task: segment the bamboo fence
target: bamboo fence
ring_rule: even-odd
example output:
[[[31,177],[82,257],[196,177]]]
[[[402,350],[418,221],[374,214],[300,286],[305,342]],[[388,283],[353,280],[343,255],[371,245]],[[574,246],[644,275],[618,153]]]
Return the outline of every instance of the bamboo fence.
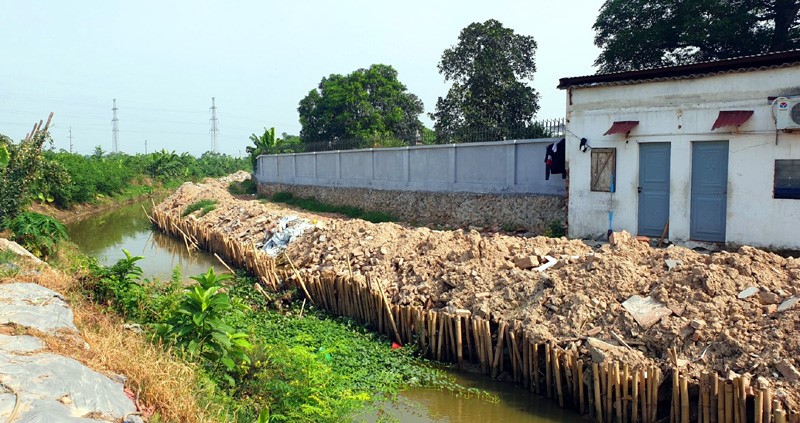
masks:
[[[593,363],[574,349],[563,348],[558,342],[529,339],[520,321],[506,321],[473,315],[467,311],[453,312],[392,304],[386,298],[382,282],[368,277],[360,281],[348,275],[331,272],[314,273],[296,268],[289,260],[289,267],[281,266],[252,243],[246,244],[233,239],[224,232],[194,220],[186,220],[155,208],[150,219],[161,230],[184,241],[187,248],[201,248],[218,255],[223,262],[242,267],[253,274],[264,287],[273,291],[296,288],[313,304],[337,315],[346,316],[392,338],[402,345],[415,344],[426,358],[453,363],[461,367],[469,365],[494,378],[506,371],[517,384],[534,393],[557,401],[561,407],[575,410],[585,417],[598,422],[631,422],[654,423],[668,420],[672,423],[700,422],[705,423],[800,423],[800,417],[796,411],[788,411],[769,389],[753,389],[746,378],[722,379],[715,374],[704,373],[699,381],[691,381],[675,367],[642,366],[634,367],[628,363],[611,362]]]

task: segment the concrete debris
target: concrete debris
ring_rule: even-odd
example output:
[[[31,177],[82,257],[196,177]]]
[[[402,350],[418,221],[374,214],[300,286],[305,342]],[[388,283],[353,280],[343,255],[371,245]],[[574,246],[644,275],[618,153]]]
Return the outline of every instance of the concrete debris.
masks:
[[[15,242],[4,238],[0,238],[0,251],[10,251],[17,255],[28,259],[37,264],[46,264],[27,250]]]
[[[68,306],[60,294],[36,284],[18,282],[0,285],[0,324],[12,323],[50,333],[54,333],[62,329],[78,332],[74,324],[72,311]]]
[[[665,265],[667,266],[667,270],[670,271],[674,268],[683,264],[680,260],[668,259],[665,260]]]
[[[639,325],[646,329],[652,326],[664,317],[670,316],[673,312],[668,307],[651,297],[642,297],[638,295],[633,295],[621,304],[629,312]]]
[[[777,312],[783,312],[791,309],[794,308],[797,303],[800,302],[800,297],[792,297],[788,299],[784,301],[783,301],[777,309]]]
[[[285,250],[292,241],[302,235],[307,230],[315,226],[306,219],[302,219],[297,216],[292,215],[280,218],[276,228],[267,230],[264,244],[262,248],[269,256],[276,257]]]
[[[787,379],[791,382],[800,380],[800,373],[795,366],[786,360],[781,361],[776,363],[775,366],[778,371]]]
[[[759,294],[760,299],[763,304],[779,304],[781,301],[781,297],[773,292],[761,290]]]
[[[644,355],[640,351],[610,344],[597,338],[587,337],[587,345],[593,362],[600,363],[607,361],[618,361],[624,363],[636,364],[646,362]]]
[[[556,265],[559,261],[553,257],[548,255],[544,257],[547,261],[548,262],[536,268],[537,272],[543,272],[548,269]]]
[[[540,266],[539,260],[537,256],[528,256],[520,258],[514,260],[514,265],[519,268],[525,270]]]
[[[0,353],[32,353],[44,349],[45,345],[43,341],[35,337],[26,335],[22,336],[13,336],[0,334]]]
[[[757,287],[748,287],[740,292],[737,296],[738,299],[746,299],[754,295],[759,292],[759,288]]]

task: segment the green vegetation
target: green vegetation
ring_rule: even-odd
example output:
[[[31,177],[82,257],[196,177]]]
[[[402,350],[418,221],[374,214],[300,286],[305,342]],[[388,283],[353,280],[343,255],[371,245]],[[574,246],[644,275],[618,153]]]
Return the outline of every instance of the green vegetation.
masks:
[[[203,216],[209,212],[215,209],[217,204],[217,200],[207,199],[202,199],[191,204],[187,206],[181,215],[183,218],[194,212],[200,210],[200,216]]]
[[[6,228],[12,232],[15,241],[32,253],[38,257],[45,259],[55,251],[59,242],[68,239],[66,228],[57,220],[48,216],[33,212],[22,212],[6,222]]]
[[[251,134],[249,138],[254,145],[246,147],[246,151],[250,157],[252,169],[257,170],[257,156],[264,154],[271,154],[300,152],[302,147],[300,144],[300,138],[296,136],[291,136],[283,133],[281,138],[276,138],[275,133],[275,127],[269,129],[265,128],[262,135]]]
[[[544,236],[552,238],[558,238],[566,236],[566,229],[563,224],[560,220],[552,220],[548,225],[544,232]]]
[[[677,65],[771,52],[785,51],[800,47],[800,2],[784,0],[757,0],[735,1],[713,0],[606,0],[593,26],[596,32],[594,44],[603,50],[594,62],[600,73],[627,71]]]
[[[252,179],[247,179],[241,182],[231,182],[228,187],[228,191],[233,195],[253,195],[257,194],[257,183]]]
[[[398,221],[395,217],[387,213],[379,211],[366,211],[361,208],[352,206],[341,206],[333,205],[321,202],[314,198],[299,198],[288,192],[278,192],[269,197],[269,201],[284,203],[313,212],[334,213],[341,214],[353,218],[357,218],[375,223]]]
[[[254,280],[238,273],[235,277],[216,275],[212,270],[193,278],[197,283],[181,287],[178,274],[171,283],[139,280],[141,269],[135,264],[140,258],[125,252],[126,257],[109,267],[92,265],[92,275],[83,281],[83,288],[89,297],[141,325],[151,336],[172,347],[186,359],[201,365],[214,385],[214,403],[229,410],[225,420],[243,422],[263,421],[278,422],[286,421],[329,422],[347,419],[357,410],[370,406],[381,399],[393,397],[402,387],[419,386],[453,390],[466,394],[480,394],[480,392],[458,386],[442,372],[429,366],[427,362],[415,357],[412,347],[392,350],[389,339],[377,335],[348,319],[332,317],[312,307],[304,307],[296,302],[289,303],[288,311],[282,313],[273,308],[275,304],[285,305],[286,299],[266,298],[253,289]]]

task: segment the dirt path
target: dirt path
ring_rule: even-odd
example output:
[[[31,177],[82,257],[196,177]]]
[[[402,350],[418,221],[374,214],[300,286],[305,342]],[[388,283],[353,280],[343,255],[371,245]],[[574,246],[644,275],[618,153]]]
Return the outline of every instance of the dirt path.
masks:
[[[466,309],[473,313],[507,321],[517,319],[524,323],[530,339],[571,340],[576,348],[588,354],[592,349],[586,341],[589,336],[620,345],[620,338],[650,359],[663,363],[673,347],[686,374],[696,376],[711,369],[724,378],[737,374],[750,374],[753,385],[772,386],[783,400],[797,409],[795,397],[800,381],[800,335],[800,306],[794,306],[800,296],[800,260],[788,259],[750,247],[707,255],[680,247],[654,249],[631,238],[626,232],[615,233],[613,243],[594,247],[577,240],[519,237],[473,230],[439,231],[390,223],[373,224],[369,222],[303,213],[274,204],[233,199],[219,181],[200,184],[186,184],[157,207],[171,213],[179,213],[188,205],[200,199],[218,199],[217,209],[202,217],[193,214],[187,217],[229,233],[245,243],[262,247],[268,230],[275,231],[280,219],[293,214],[306,219],[314,226],[289,245],[286,254],[296,266],[315,272],[353,273],[357,279],[367,273],[386,282],[386,293],[393,303],[438,308]],[[652,308],[637,320],[632,314],[633,304],[627,301],[637,295]],[[553,263],[545,271],[535,269],[548,262]]]

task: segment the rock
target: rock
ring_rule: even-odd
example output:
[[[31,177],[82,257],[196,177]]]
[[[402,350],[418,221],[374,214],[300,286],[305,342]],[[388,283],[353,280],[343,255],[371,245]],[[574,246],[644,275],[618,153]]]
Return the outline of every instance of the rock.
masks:
[[[592,361],[599,364],[605,361],[616,361],[633,364],[643,363],[645,360],[644,355],[639,351],[613,345],[596,338],[588,337],[587,342]]]
[[[77,332],[73,319],[73,314],[61,295],[51,290],[36,284],[20,282],[0,285],[0,324],[12,323],[50,333],[63,329]]]
[[[666,261],[665,259],[665,264],[667,267],[669,271],[678,266],[683,264],[682,261],[678,260],[668,259]]]
[[[45,345],[43,341],[35,337],[25,335],[21,336],[12,336],[0,334],[0,353],[29,353],[44,349]]]
[[[778,307],[778,305],[776,304],[769,304],[764,307],[764,310],[765,314],[772,314],[776,312]]]
[[[45,264],[45,263],[17,243],[13,241],[4,238],[0,238],[0,251],[8,250],[19,256],[24,257],[32,261],[37,264]]]
[[[534,256],[527,256],[529,257],[524,257],[514,260],[514,265],[519,268],[525,270],[533,268],[539,266],[539,261],[538,257]]]
[[[737,296],[738,299],[746,299],[754,295],[759,292],[759,288],[757,287],[748,287],[740,292]]]
[[[691,321],[690,322],[690,326],[695,329],[698,330],[702,329],[706,326],[706,322],[704,320],[696,319]]]
[[[585,335],[588,337],[590,337],[594,336],[598,334],[602,331],[602,328],[598,326],[592,328],[587,331],[586,331]]]
[[[800,303],[800,298],[798,297],[792,297],[781,303],[779,307],[777,308],[777,312],[783,312],[792,309],[799,301]]]
[[[637,322],[641,326],[646,329],[652,326],[664,317],[669,316],[674,312],[661,303],[651,297],[643,297],[635,295],[627,299],[622,305],[632,316]]]
[[[763,304],[777,304],[781,302],[781,297],[774,293],[767,291],[761,290],[759,294],[760,299]]]
[[[792,382],[800,380],[800,372],[791,363],[786,360],[781,361],[776,363],[775,366],[778,371],[783,375],[783,377]]]
[[[757,379],[757,385],[759,389],[765,389],[770,388],[771,384],[768,379],[760,375]]]

